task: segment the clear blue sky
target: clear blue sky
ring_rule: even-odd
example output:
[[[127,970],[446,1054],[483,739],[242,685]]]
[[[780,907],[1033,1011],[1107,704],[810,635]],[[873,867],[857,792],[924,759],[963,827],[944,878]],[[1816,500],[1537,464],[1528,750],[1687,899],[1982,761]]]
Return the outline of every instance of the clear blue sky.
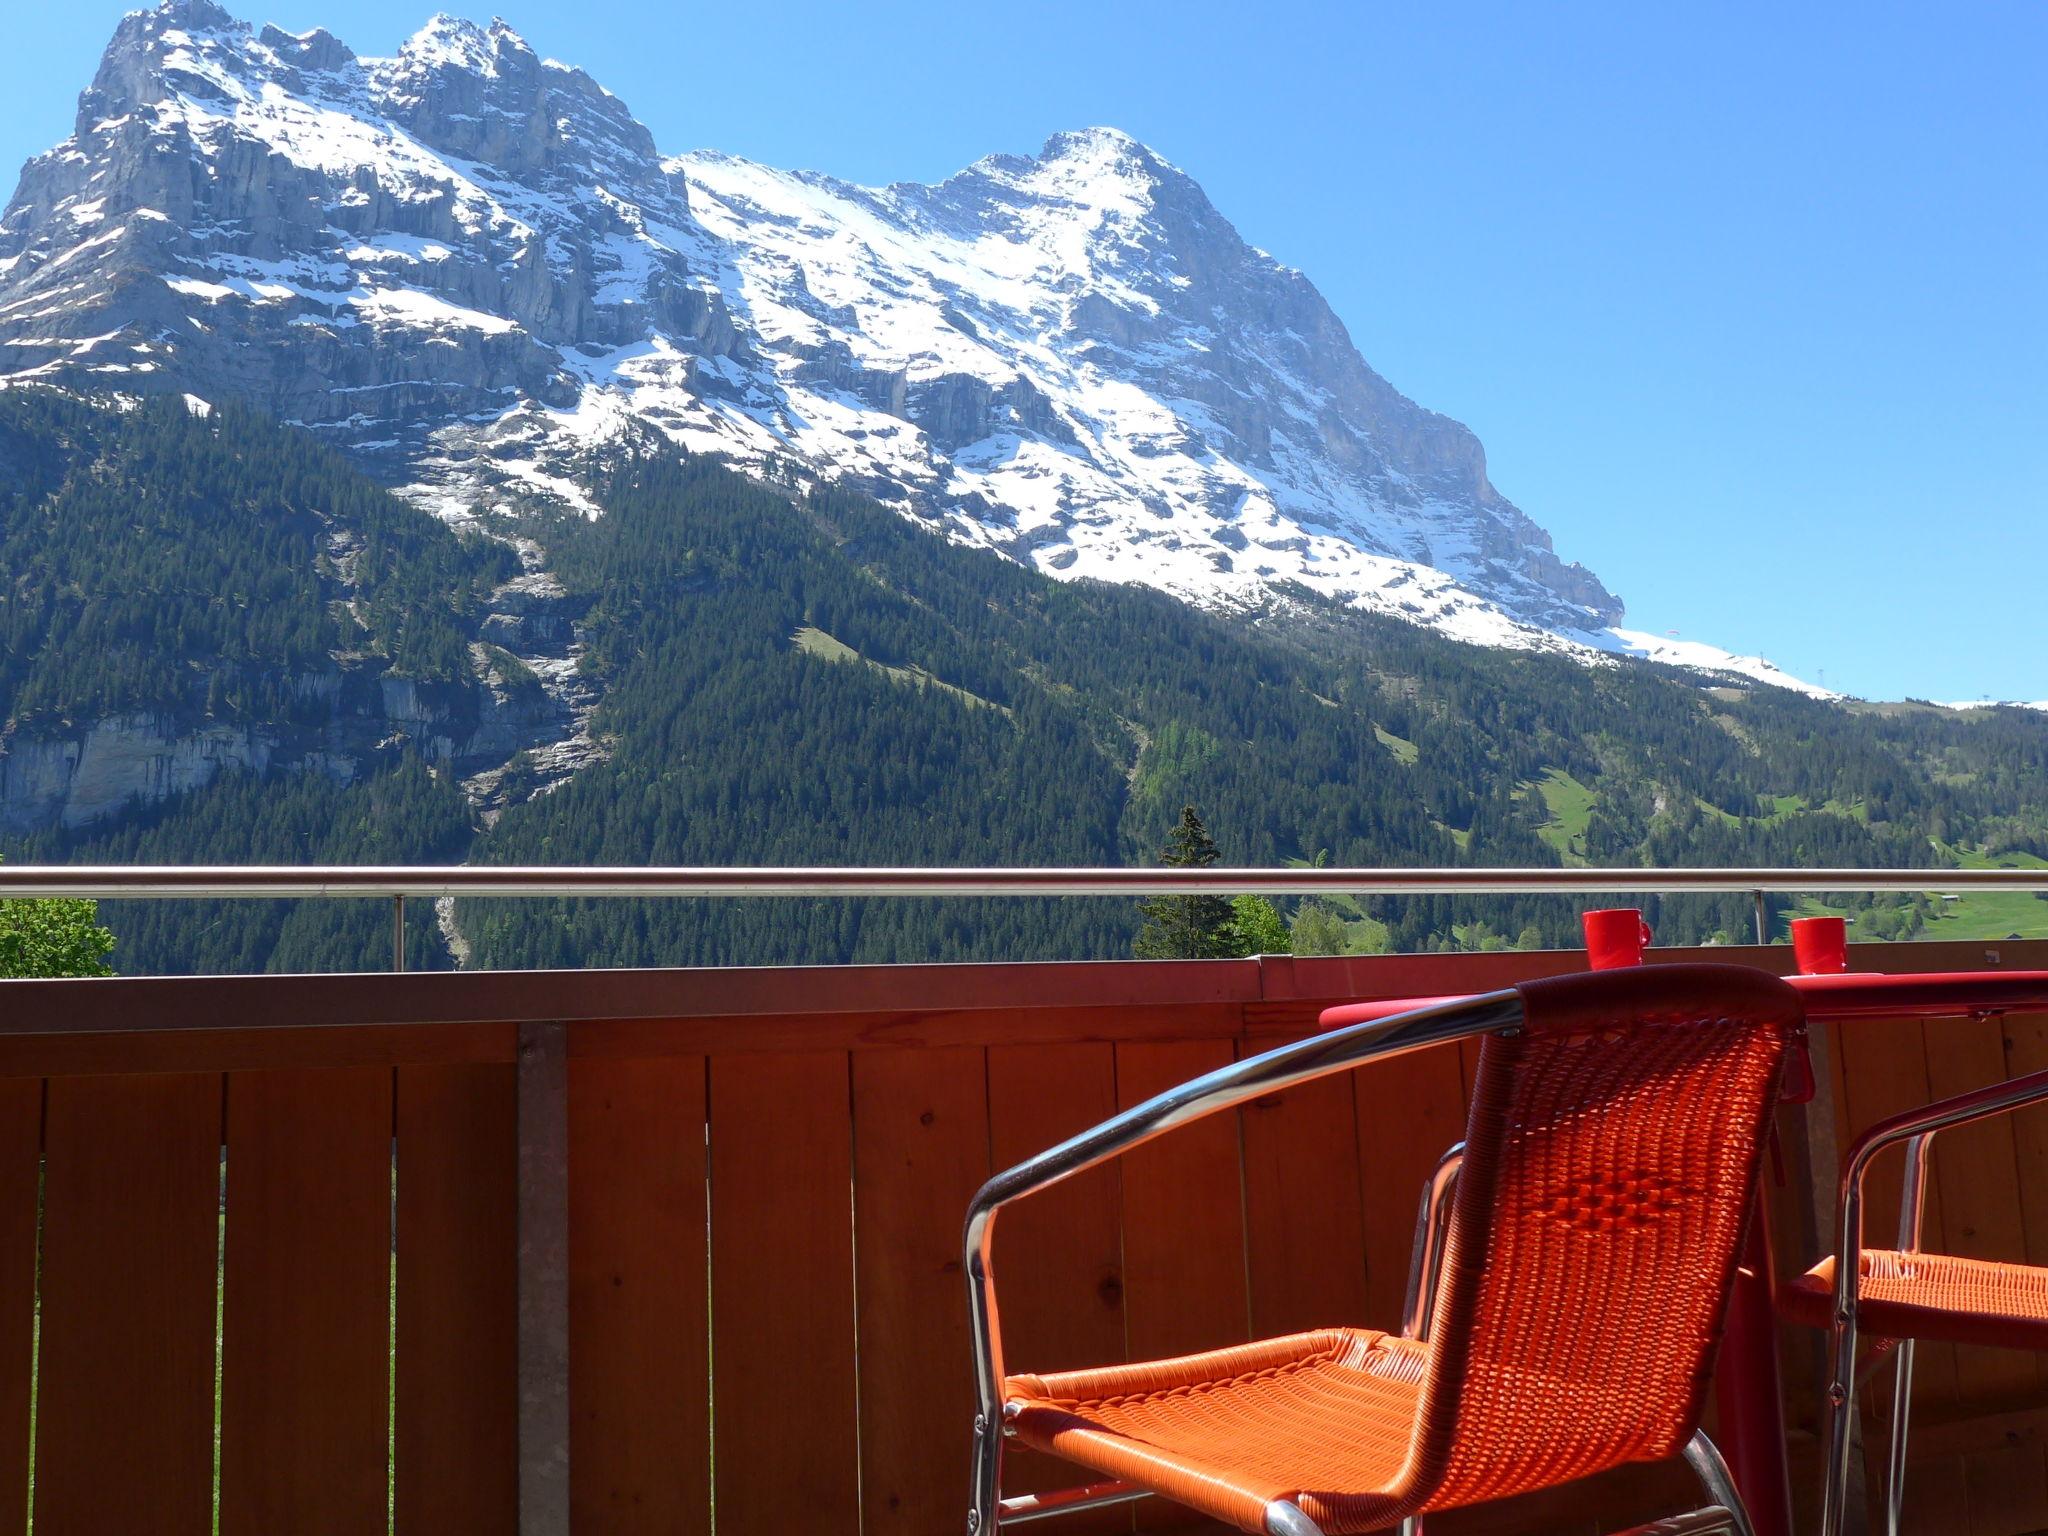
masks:
[[[1874,697],[2048,697],[2048,6],[1413,4],[1048,3],[668,4],[499,0],[538,51],[582,65],[630,103],[666,152],[704,146],[870,182],[935,179],[991,150],[1031,150],[1056,129],[1108,123],[1133,132],[1193,174],[1248,239],[1311,275],[1377,369],[1415,399],[1469,423],[1486,443],[1494,482],[1629,602],[1632,624],[1765,653],[1801,674]],[[9,93],[0,111],[0,160],[7,168],[60,138],[123,4],[67,0],[9,7]],[[392,52],[434,0],[229,0],[249,20],[329,28],[363,54]]]

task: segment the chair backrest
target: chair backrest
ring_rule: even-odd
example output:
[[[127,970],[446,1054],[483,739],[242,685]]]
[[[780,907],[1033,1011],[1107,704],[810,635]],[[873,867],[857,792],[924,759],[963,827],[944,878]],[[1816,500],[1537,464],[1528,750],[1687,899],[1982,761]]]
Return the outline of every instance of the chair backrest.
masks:
[[[1408,1479],[1434,1509],[1497,1497],[1680,1451],[1696,1428],[1731,1278],[1738,1262],[1787,1036],[1804,1021],[1797,992],[1780,980],[1740,966],[1654,966],[1526,983],[1526,1026],[1482,1041]]]

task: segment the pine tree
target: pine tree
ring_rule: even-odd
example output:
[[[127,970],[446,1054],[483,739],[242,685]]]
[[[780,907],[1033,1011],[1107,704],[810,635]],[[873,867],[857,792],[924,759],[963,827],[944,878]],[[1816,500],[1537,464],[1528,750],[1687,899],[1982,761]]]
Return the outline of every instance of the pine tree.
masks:
[[[1132,950],[1138,958],[1227,958],[1238,954],[1236,915],[1230,901],[1218,895],[1171,895],[1140,902],[1144,923]],[[1179,824],[1171,832],[1158,862],[1176,868],[1205,868],[1215,865],[1220,853],[1194,805],[1184,806]]]

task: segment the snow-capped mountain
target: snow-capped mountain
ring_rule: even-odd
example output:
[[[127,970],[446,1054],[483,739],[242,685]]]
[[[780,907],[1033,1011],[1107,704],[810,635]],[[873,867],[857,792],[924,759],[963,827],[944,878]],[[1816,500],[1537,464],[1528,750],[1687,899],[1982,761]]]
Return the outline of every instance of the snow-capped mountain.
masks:
[[[390,59],[359,58],[329,33],[251,29],[205,0],[168,0],[122,20],[67,141],[29,163],[0,223],[0,378],[249,398],[370,458],[409,494],[453,518],[536,496],[594,511],[578,477],[614,447],[650,432],[775,473],[849,481],[954,538],[994,548],[1052,574],[1145,583],[1211,607],[1252,608],[1296,590],[1427,624],[1476,643],[1640,654],[1802,686],[1765,662],[1618,629],[1623,605],[1490,484],[1481,445],[1466,427],[1412,403],[1371,369],[1310,280],[1247,244],[1187,175],[1129,136],[1106,128],[1054,136],[1037,156],[993,155],[935,186],[862,187],[704,152],[665,159],[625,105],[581,71],[540,57],[508,27],[436,17]]]

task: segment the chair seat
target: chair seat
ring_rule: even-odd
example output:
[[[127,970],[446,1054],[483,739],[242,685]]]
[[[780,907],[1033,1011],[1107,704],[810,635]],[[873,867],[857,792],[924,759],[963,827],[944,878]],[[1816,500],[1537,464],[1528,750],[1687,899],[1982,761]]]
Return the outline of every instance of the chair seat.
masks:
[[[1369,1330],[1332,1328],[1164,1361],[1046,1375],[1012,1376],[1006,1384],[1007,1422],[1022,1442],[1107,1475],[1141,1486],[1250,1532],[1262,1532],[1269,1500],[1292,1500],[1327,1532],[1366,1531],[1406,1514],[1400,1493],[1429,1349],[1423,1345]]]
[[[1860,1256],[1859,1323],[1864,1332],[1882,1337],[2048,1350],[2048,1268],[1913,1252],[1866,1250]],[[1829,1257],[1779,1291],[1780,1310],[1792,1321],[1822,1328],[1830,1326],[1836,1261]]]

